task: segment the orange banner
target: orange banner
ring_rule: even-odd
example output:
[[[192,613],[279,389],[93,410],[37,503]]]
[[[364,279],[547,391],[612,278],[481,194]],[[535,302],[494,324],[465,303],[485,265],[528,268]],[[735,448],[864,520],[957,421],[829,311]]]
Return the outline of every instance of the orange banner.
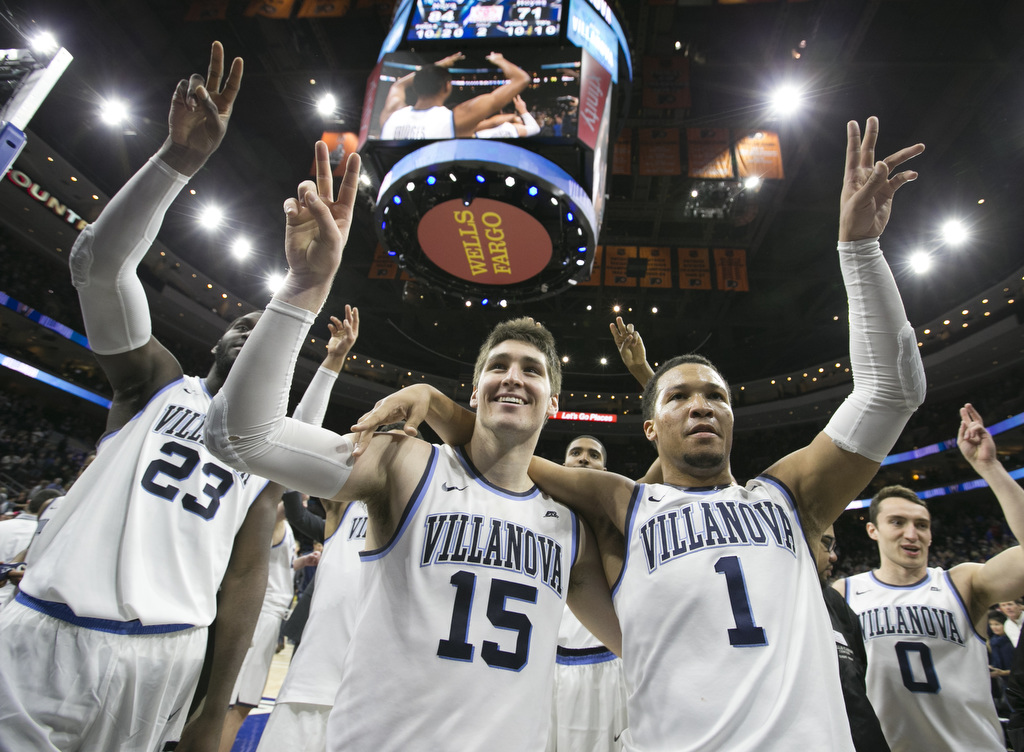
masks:
[[[679,271],[679,285],[680,289],[699,290],[712,290],[712,285],[710,260],[708,248],[678,248],[677,252]]]
[[[689,58],[678,54],[669,56],[645,56],[643,62],[643,85],[642,106],[646,108],[667,109],[689,108],[691,104],[689,73]]]
[[[629,260],[637,258],[637,247],[605,246],[605,261],[604,282],[605,286],[620,287],[637,287],[637,279],[628,275]]]
[[[681,175],[679,148],[679,131],[675,129],[639,129],[639,159],[638,174],[651,176],[666,175]]]
[[[195,21],[224,20],[227,15],[227,11],[230,0],[192,0],[186,13],[185,20],[190,22]]]
[[[671,263],[671,250],[667,247],[639,247],[639,259],[646,259],[646,268],[644,276],[640,278],[640,286],[647,288],[663,288],[668,289],[672,287]]]
[[[717,276],[717,286],[719,290],[736,291],[749,291],[747,275],[746,252],[741,249],[729,249],[715,248],[714,257]]]
[[[734,167],[729,142],[729,133],[727,129],[711,129],[689,128],[687,134],[688,176],[695,178],[730,179],[734,177]]]
[[[244,13],[246,17],[258,16],[257,15],[275,19],[286,19],[290,18],[294,5],[295,0],[250,0],[250,1]]]
[[[588,280],[580,281],[577,284],[578,287],[587,286],[600,286],[602,277],[603,246],[599,245],[595,247],[594,259],[591,274]]]
[[[758,131],[743,136],[736,141],[736,152],[739,177],[743,178],[755,176],[764,179],[784,179],[781,149],[778,134],[770,131]]]
[[[318,18],[341,17],[347,13],[351,5],[350,0],[303,0],[297,18]]]
[[[613,147],[612,170],[612,175],[630,175],[632,171],[632,129],[628,128],[623,128],[618,137]]]
[[[368,274],[368,278],[375,279],[394,279],[397,275],[399,268],[395,256],[389,256],[382,246],[379,243],[375,248],[373,260],[370,266]]]

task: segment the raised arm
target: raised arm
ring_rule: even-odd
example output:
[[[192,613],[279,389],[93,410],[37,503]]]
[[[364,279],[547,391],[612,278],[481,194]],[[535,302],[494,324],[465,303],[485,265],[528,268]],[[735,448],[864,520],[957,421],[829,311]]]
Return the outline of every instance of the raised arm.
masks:
[[[414,71],[399,79],[391,86],[386,97],[384,106],[379,116],[378,121],[379,126],[383,127],[388,118],[398,110],[407,105],[407,93],[411,88],[416,72]],[[465,57],[461,52],[457,52],[434,63],[440,67],[449,68]]]
[[[88,226],[77,238],[69,257],[73,283],[77,287],[89,343],[114,390],[113,405],[108,415],[107,430],[116,430],[134,415],[158,389],[182,375],[180,364],[153,336],[146,292],[135,271],[158,234],[165,213],[183,187],[216,149],[223,139],[242,77],[242,60],[236,57],[222,88],[224,53],[220,42],[213,42],[207,78],[197,74],[179,82],[173,95],[169,115],[169,136],[159,150],[111,200],[94,223]]]
[[[505,107],[531,83],[531,76],[521,68],[505,59],[501,53],[493,52],[487,56],[487,60],[498,67],[509,80],[490,92],[475,97],[454,107],[453,113],[456,137],[471,137],[481,120]]]
[[[463,446],[471,440],[475,425],[475,413],[461,406],[430,385],[418,384],[406,387],[377,402],[373,409],[361,417],[350,429],[357,434],[356,456],[360,455],[377,428],[386,424],[404,422],[404,432],[410,436],[415,435],[420,424],[425,421],[438,435],[444,443],[455,446]]]
[[[973,405],[969,403],[960,408],[961,421],[957,441],[961,453],[981,478],[986,481],[999,503],[1011,532],[1018,541],[1024,540],[1024,490],[1009,474],[999,459],[994,441]],[[951,571],[951,575],[961,592],[968,601],[972,619],[976,623],[984,623],[990,604],[1016,599],[1024,595],[1024,550],[1018,544],[1002,552],[982,564],[973,563],[960,565]]]
[[[882,255],[878,239],[888,221],[894,193],[907,182],[916,179],[917,172],[907,171],[888,176],[897,166],[925,150],[921,143],[900,150],[876,163],[874,153],[878,132],[878,118],[870,117],[862,140],[857,122],[848,122],[848,147],[840,213],[839,258],[849,302],[850,354],[854,390],[810,445],[780,460],[767,471],[787,484],[794,493],[808,540],[814,541],[873,477],[881,462],[897,440],[911,414],[925,398],[925,377],[914,331],[907,319],[894,278]]]
[[[330,336],[327,346],[327,354],[295,410],[293,416],[296,420],[320,426],[325,415],[331,392],[347,356],[358,337],[359,325],[358,309],[346,304],[344,322],[332,315],[328,325]]]

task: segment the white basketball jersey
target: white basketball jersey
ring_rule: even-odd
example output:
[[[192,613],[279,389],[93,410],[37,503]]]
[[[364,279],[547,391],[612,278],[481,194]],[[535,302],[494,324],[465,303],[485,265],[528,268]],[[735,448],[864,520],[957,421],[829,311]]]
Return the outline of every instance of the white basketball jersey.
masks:
[[[216,595],[232,551],[234,539],[255,497],[262,491],[267,481],[229,469],[204,448],[202,435],[210,397],[201,378],[187,376],[163,388],[125,426],[101,439],[95,460],[75,483],[54,514],[40,526],[30,549],[21,592],[36,601],[26,604],[62,619],[97,619],[153,625],[209,625],[216,615]]]
[[[276,701],[332,706],[341,683],[342,666],[362,600],[360,585],[361,563],[358,555],[364,548],[368,517],[364,503],[356,501],[347,506],[337,529],[325,542],[318,566],[308,620]]]
[[[295,541],[292,529],[288,523],[284,522],[285,533],[281,541],[276,545],[272,545],[269,560],[268,583],[261,611],[263,613],[274,615],[283,620],[287,617],[294,595],[294,573],[292,567],[292,563],[295,557]]]
[[[847,602],[860,618],[868,659],[866,681],[868,694],[893,752],[924,750],[934,752],[967,750],[1001,752],[1006,749],[991,695],[987,650],[984,639],[976,633],[966,609],[947,572],[935,566],[919,584],[895,587],[881,582],[871,571],[846,579]]]
[[[694,488],[638,484],[631,499],[626,524],[627,552],[623,572],[612,593],[622,629],[624,669],[631,692],[628,702],[629,729],[624,736],[627,750],[676,752],[713,750],[779,752],[828,748],[832,752],[854,750],[840,685],[831,625],[821,594],[816,567],[788,491],[779,481],[762,475],[744,487]]]
[[[328,723],[329,749],[338,752],[408,752],[446,750],[481,750],[507,752],[544,749],[549,721],[557,632],[577,547],[578,524],[574,514],[536,489],[516,494],[492,485],[472,466],[461,450],[435,445],[417,490],[396,526],[396,532],[383,548],[362,553],[364,604],[345,661],[343,681]]]
[[[381,140],[447,139],[455,138],[454,118],[451,110],[443,106],[437,106],[418,111],[409,105],[394,112],[383,125],[380,136]]]

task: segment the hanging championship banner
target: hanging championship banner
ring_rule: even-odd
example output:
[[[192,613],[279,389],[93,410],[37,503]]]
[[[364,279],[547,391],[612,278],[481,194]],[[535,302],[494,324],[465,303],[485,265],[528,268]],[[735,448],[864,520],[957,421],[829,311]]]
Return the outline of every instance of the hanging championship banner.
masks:
[[[639,258],[647,260],[644,276],[640,278],[640,286],[646,288],[663,288],[667,289],[672,287],[670,249],[666,247],[639,247]]]
[[[642,104],[644,108],[667,109],[689,108],[691,104],[689,77],[689,58],[677,54],[669,56],[645,56],[643,63],[644,85],[642,99]]]
[[[725,129],[707,128],[689,128],[687,134],[688,176],[694,178],[721,179],[730,179],[734,177],[734,167],[729,142],[729,131]]]
[[[679,275],[679,288],[693,290],[712,290],[712,285],[710,259],[708,248],[678,248],[677,252]]]
[[[630,175],[632,171],[632,129],[628,128],[623,128],[617,140],[614,145],[612,163],[612,175]]]
[[[650,176],[669,175],[681,175],[679,148],[679,131],[675,129],[639,129],[639,159],[638,174]]]
[[[372,279],[393,279],[397,276],[399,267],[394,255],[391,255],[378,243],[375,249],[373,260],[369,268],[368,277]]]
[[[743,136],[736,141],[736,153],[738,168],[739,178],[758,177],[762,179],[784,179],[781,150],[778,134],[770,131],[758,131]]]
[[[637,279],[628,275],[629,260],[637,258],[637,247],[605,246],[605,271],[604,282],[605,286],[620,287],[637,287]]]
[[[261,16],[276,19],[286,19],[290,18],[294,5],[294,0],[251,0],[244,13],[245,17]]]
[[[727,249],[715,248],[714,253],[715,266],[717,274],[717,285],[719,290],[736,291],[749,291],[747,276],[746,253],[743,249]]]
[[[582,280],[577,283],[577,287],[588,286],[597,286],[601,285],[602,275],[603,246],[595,246],[594,261],[590,277],[586,280]]]
[[[189,22],[198,21],[221,20],[226,19],[229,0],[192,0],[186,13],[185,20]]]
[[[298,18],[322,18],[341,17],[347,13],[351,5],[350,0],[304,0],[298,13]]]

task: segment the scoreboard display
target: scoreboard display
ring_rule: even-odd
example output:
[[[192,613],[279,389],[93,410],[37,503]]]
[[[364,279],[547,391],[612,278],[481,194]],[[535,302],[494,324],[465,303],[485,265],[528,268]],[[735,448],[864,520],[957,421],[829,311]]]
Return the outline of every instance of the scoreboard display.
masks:
[[[410,42],[435,40],[510,39],[557,38],[561,29],[562,0],[419,0],[415,6],[406,38]]]

